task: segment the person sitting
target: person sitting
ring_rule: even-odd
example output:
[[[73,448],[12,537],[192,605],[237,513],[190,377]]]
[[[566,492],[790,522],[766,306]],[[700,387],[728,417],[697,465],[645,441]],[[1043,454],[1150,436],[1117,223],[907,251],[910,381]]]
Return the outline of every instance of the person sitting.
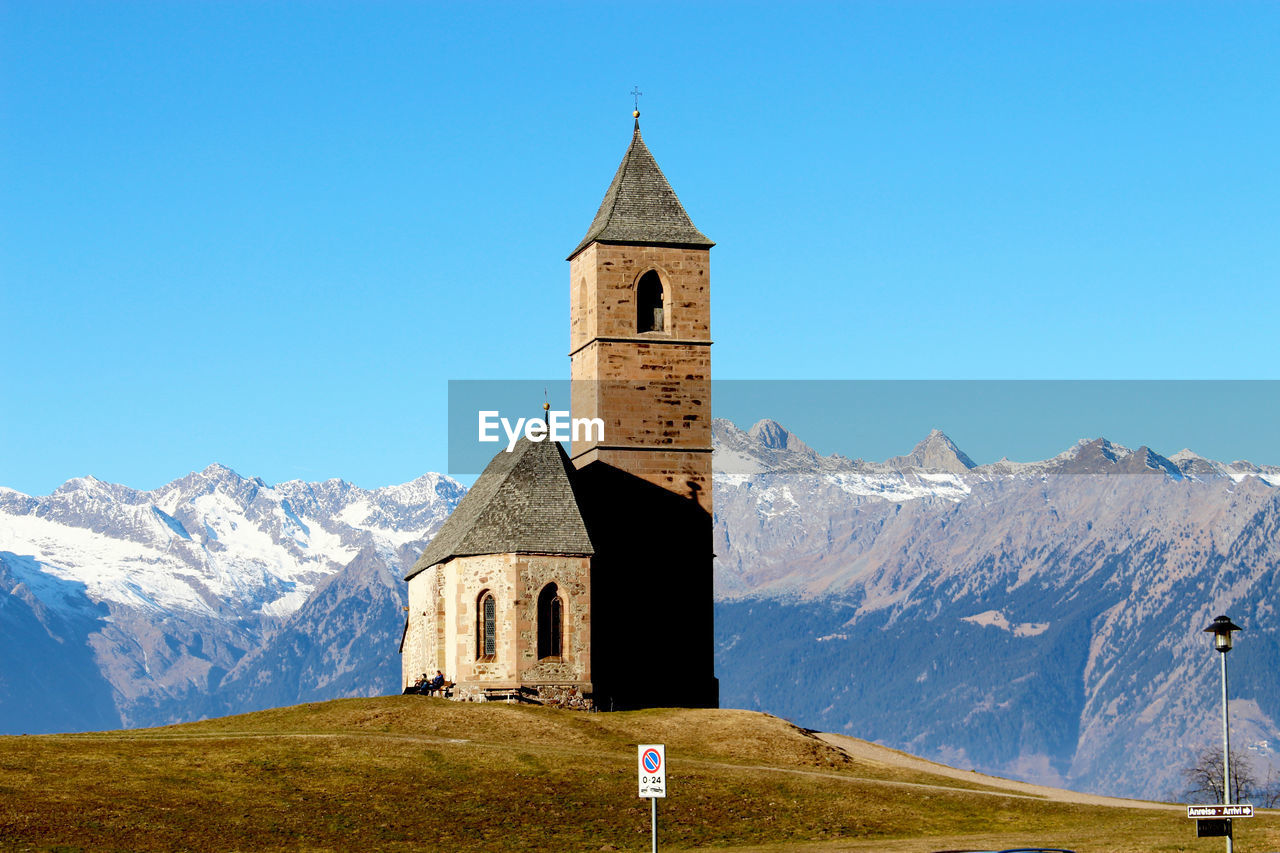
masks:
[[[428,695],[434,695],[444,687],[445,679],[441,671],[437,670],[435,677],[427,683],[425,691]]]

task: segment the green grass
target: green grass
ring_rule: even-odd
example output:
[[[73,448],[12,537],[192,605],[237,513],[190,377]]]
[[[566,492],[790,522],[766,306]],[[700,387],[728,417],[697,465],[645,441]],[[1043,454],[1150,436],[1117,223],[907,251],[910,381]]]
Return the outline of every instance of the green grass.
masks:
[[[417,697],[389,697],[320,703],[164,728],[95,734],[0,738],[0,850],[108,850],[648,850],[649,805],[636,797],[635,743],[666,743],[669,766],[668,798],[659,802],[660,850],[705,848],[918,851],[980,845],[1049,842],[1083,851],[1218,851],[1221,839],[1197,840],[1184,812],[1081,806],[1008,795],[997,788],[918,772],[900,773],[887,763],[856,760],[779,719],[742,711],[656,710],[630,713],[588,714],[497,704],[463,704]],[[1280,820],[1267,816],[1239,822],[1237,853],[1280,849]]]

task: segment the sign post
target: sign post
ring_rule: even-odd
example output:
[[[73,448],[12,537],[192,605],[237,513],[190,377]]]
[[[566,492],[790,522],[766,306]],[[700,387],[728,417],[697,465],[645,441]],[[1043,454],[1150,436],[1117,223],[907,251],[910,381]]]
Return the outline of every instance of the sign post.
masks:
[[[1226,837],[1229,843],[1233,838],[1232,818],[1248,818],[1254,816],[1254,806],[1250,804],[1187,806],[1187,817],[1197,821],[1197,837]]]
[[[653,853],[657,853],[656,802],[658,798],[666,798],[666,775],[665,744],[639,744],[638,749],[638,783],[639,797],[651,799],[651,832]]]

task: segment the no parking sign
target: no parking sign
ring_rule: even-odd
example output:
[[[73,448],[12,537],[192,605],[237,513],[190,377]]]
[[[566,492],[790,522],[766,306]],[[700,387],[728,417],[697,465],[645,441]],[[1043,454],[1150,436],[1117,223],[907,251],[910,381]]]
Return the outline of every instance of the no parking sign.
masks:
[[[638,748],[638,770],[639,798],[666,798],[666,778],[665,745],[659,744],[640,744]]]

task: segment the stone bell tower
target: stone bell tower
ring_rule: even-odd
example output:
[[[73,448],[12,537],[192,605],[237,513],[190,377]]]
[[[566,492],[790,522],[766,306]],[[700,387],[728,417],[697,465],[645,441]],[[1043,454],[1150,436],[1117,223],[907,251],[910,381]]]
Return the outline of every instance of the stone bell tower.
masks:
[[[594,550],[591,565],[591,633],[594,697],[600,708],[669,706],[716,707],[719,681],[714,677],[711,392],[709,251],[714,244],[695,227],[641,137],[637,114],[631,143],[584,238],[570,255],[571,417],[602,419],[605,432],[573,441],[570,457],[575,470],[574,486]]]
[[[637,113],[632,141],[584,238],[569,256],[571,287],[570,341],[572,418],[602,418],[604,426],[603,440],[574,441],[570,456],[578,469],[600,461],[695,502],[711,513],[711,444],[709,250],[715,244],[696,228],[641,137]]]

